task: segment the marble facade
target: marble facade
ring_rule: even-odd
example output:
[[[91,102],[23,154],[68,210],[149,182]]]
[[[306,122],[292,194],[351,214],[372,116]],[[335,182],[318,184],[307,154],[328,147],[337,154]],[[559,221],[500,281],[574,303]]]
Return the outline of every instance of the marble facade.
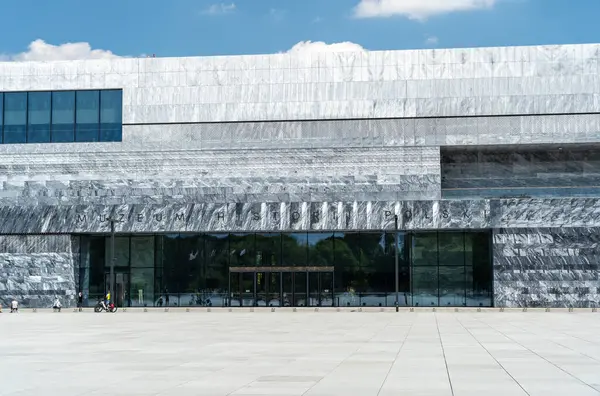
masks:
[[[583,45],[313,54],[288,54],[199,58],[124,58],[59,62],[0,62],[0,91],[123,88],[123,142],[111,143],[28,144],[18,145],[0,144],[0,298],[17,297],[27,303],[44,305],[57,294],[71,301],[78,282],[80,262],[76,234],[108,232],[107,217],[114,216],[118,233],[145,233],[225,231],[356,230],[392,229],[395,214],[401,230],[465,229],[493,229],[496,306],[593,306],[599,304],[599,272],[594,260],[600,224],[600,197],[567,197],[443,199],[442,151],[447,147],[600,144],[600,44]],[[586,183],[597,176],[583,169]]]

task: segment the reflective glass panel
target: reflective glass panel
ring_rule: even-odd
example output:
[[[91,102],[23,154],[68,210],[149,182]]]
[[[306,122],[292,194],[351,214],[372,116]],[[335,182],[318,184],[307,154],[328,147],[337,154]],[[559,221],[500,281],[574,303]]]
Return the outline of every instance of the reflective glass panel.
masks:
[[[150,267],[146,268],[131,268],[130,286],[132,295],[129,297],[127,302],[128,306],[156,306],[154,284],[154,267]]]
[[[28,95],[28,118],[27,141],[29,143],[43,143],[50,142],[51,100],[51,92],[30,92]]]
[[[386,234],[382,232],[372,233],[360,233],[360,238],[357,245],[360,246],[360,270],[357,274],[357,285],[358,289],[361,293],[361,305],[365,306],[387,306],[386,293],[390,288],[394,291],[394,285],[393,277],[389,280],[381,275],[387,273],[394,272],[394,256],[393,245],[391,255],[386,255]]]
[[[465,235],[466,274],[466,302],[468,306],[487,307],[492,307],[493,281],[493,268],[491,256],[491,234],[488,232],[483,232],[473,233],[467,232]]]
[[[416,233],[412,235],[411,257],[413,266],[438,266],[438,234],[434,232],[430,233]]]
[[[52,131],[51,138],[52,142],[74,142],[75,118],[75,91],[58,91],[56,92],[52,92]]]
[[[98,237],[89,237],[89,272],[89,295],[87,296],[88,303],[95,304],[97,300],[103,297],[103,293],[105,289],[104,282],[104,274],[106,258],[105,257],[106,245],[105,247],[106,237],[96,236]]]
[[[230,242],[229,246],[230,252],[230,265],[239,267],[256,266],[257,262],[255,254],[255,236],[253,233],[249,234],[230,234]]]
[[[452,306],[457,307],[466,305],[466,281],[465,266],[439,266],[439,302],[440,306]]]
[[[26,143],[27,139],[26,133],[27,115],[27,93],[21,92],[17,93],[4,93],[4,129],[3,134],[4,136],[3,143]]]
[[[228,234],[204,234],[205,241],[206,271],[206,280],[205,299],[208,305],[215,306],[225,306],[227,302],[228,279],[229,273],[229,250],[228,252],[229,243]]]
[[[356,271],[359,266],[359,260],[351,248],[352,240],[356,238],[359,235],[355,233],[349,233],[348,236],[342,232],[336,232],[334,235],[334,258],[335,270],[342,269],[342,267]]]
[[[438,298],[438,266],[421,266],[412,268],[412,278],[413,306],[438,306],[439,301]]]
[[[440,232],[438,235],[439,259],[439,266],[465,266],[464,241],[464,233],[460,232]]]
[[[334,254],[333,233],[308,233],[308,266],[317,266],[321,267],[326,266],[334,266]]]
[[[130,252],[129,248],[130,238],[128,237],[115,237],[115,250],[114,254],[115,260],[115,267],[128,267],[129,265]],[[111,253],[111,238],[107,236],[105,245],[106,247],[106,251],[105,255],[106,259],[105,265],[107,269],[110,267]]]
[[[99,137],[99,125],[100,103],[100,96],[99,91],[76,91],[76,141],[81,142],[91,142],[98,141]]]
[[[282,234],[282,265],[287,267],[292,266],[307,266],[308,249],[307,245],[308,241],[307,237],[307,233],[291,233],[291,234]]]
[[[121,141],[122,139],[122,90],[104,90],[100,92],[100,141],[112,142]]]
[[[256,250],[257,266],[279,266],[281,263],[281,234],[277,233],[260,233],[256,235]]]
[[[200,292],[205,286],[204,265],[204,240],[202,234],[191,234],[189,235],[179,234],[164,235],[163,254],[163,290],[161,290],[163,297],[163,304],[167,303],[167,294],[169,298],[169,305],[196,305],[196,294]]]

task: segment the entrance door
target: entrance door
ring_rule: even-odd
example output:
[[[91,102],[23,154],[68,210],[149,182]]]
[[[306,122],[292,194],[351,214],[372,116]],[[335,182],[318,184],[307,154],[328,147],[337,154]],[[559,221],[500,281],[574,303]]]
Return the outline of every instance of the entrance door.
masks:
[[[256,290],[255,287],[255,273],[251,272],[241,273],[241,294],[242,306],[255,306],[255,300],[256,302],[255,295]]]
[[[115,272],[115,290],[111,292],[111,297],[114,301],[118,307],[130,306],[129,285],[129,273],[125,272]],[[111,282],[110,281],[110,271],[105,274],[105,295],[109,291]]]
[[[288,307],[327,306],[334,306],[334,279],[333,272],[307,269],[297,270],[287,267],[276,268],[282,271],[273,271],[274,267],[262,270],[256,268],[237,268],[230,270],[230,306],[247,306],[270,307],[284,306]]]

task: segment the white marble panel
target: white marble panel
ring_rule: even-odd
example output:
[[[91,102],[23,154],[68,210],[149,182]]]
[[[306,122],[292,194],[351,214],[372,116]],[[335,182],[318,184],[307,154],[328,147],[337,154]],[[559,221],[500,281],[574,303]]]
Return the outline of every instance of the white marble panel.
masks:
[[[0,62],[0,91],[60,89],[124,88],[127,119],[140,123],[159,122],[264,121],[280,119],[317,119],[377,117],[496,115],[539,113],[598,112],[600,108],[597,98],[600,93],[600,82],[598,76],[599,44],[581,45],[369,52],[334,54],[290,54],[180,58],[133,58],[48,62]],[[404,98],[415,99],[395,108],[389,104]],[[201,104],[212,104],[195,111],[189,109]],[[164,91],[154,91],[147,88],[164,88]],[[378,108],[380,99],[388,102]],[[313,102],[329,102],[320,106]]]

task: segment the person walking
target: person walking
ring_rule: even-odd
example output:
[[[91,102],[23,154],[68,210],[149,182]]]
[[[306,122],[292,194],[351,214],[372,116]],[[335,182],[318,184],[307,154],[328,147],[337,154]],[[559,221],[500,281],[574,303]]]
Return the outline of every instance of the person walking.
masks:
[[[62,305],[58,297],[56,297],[56,298],[53,305],[53,310],[56,312],[61,312]]]
[[[81,290],[78,294],[77,301],[77,307],[79,312],[83,311],[82,310],[83,302],[83,294]]]
[[[18,301],[17,303],[16,299],[13,299],[11,303],[11,307],[10,312],[13,313],[18,313]]]

